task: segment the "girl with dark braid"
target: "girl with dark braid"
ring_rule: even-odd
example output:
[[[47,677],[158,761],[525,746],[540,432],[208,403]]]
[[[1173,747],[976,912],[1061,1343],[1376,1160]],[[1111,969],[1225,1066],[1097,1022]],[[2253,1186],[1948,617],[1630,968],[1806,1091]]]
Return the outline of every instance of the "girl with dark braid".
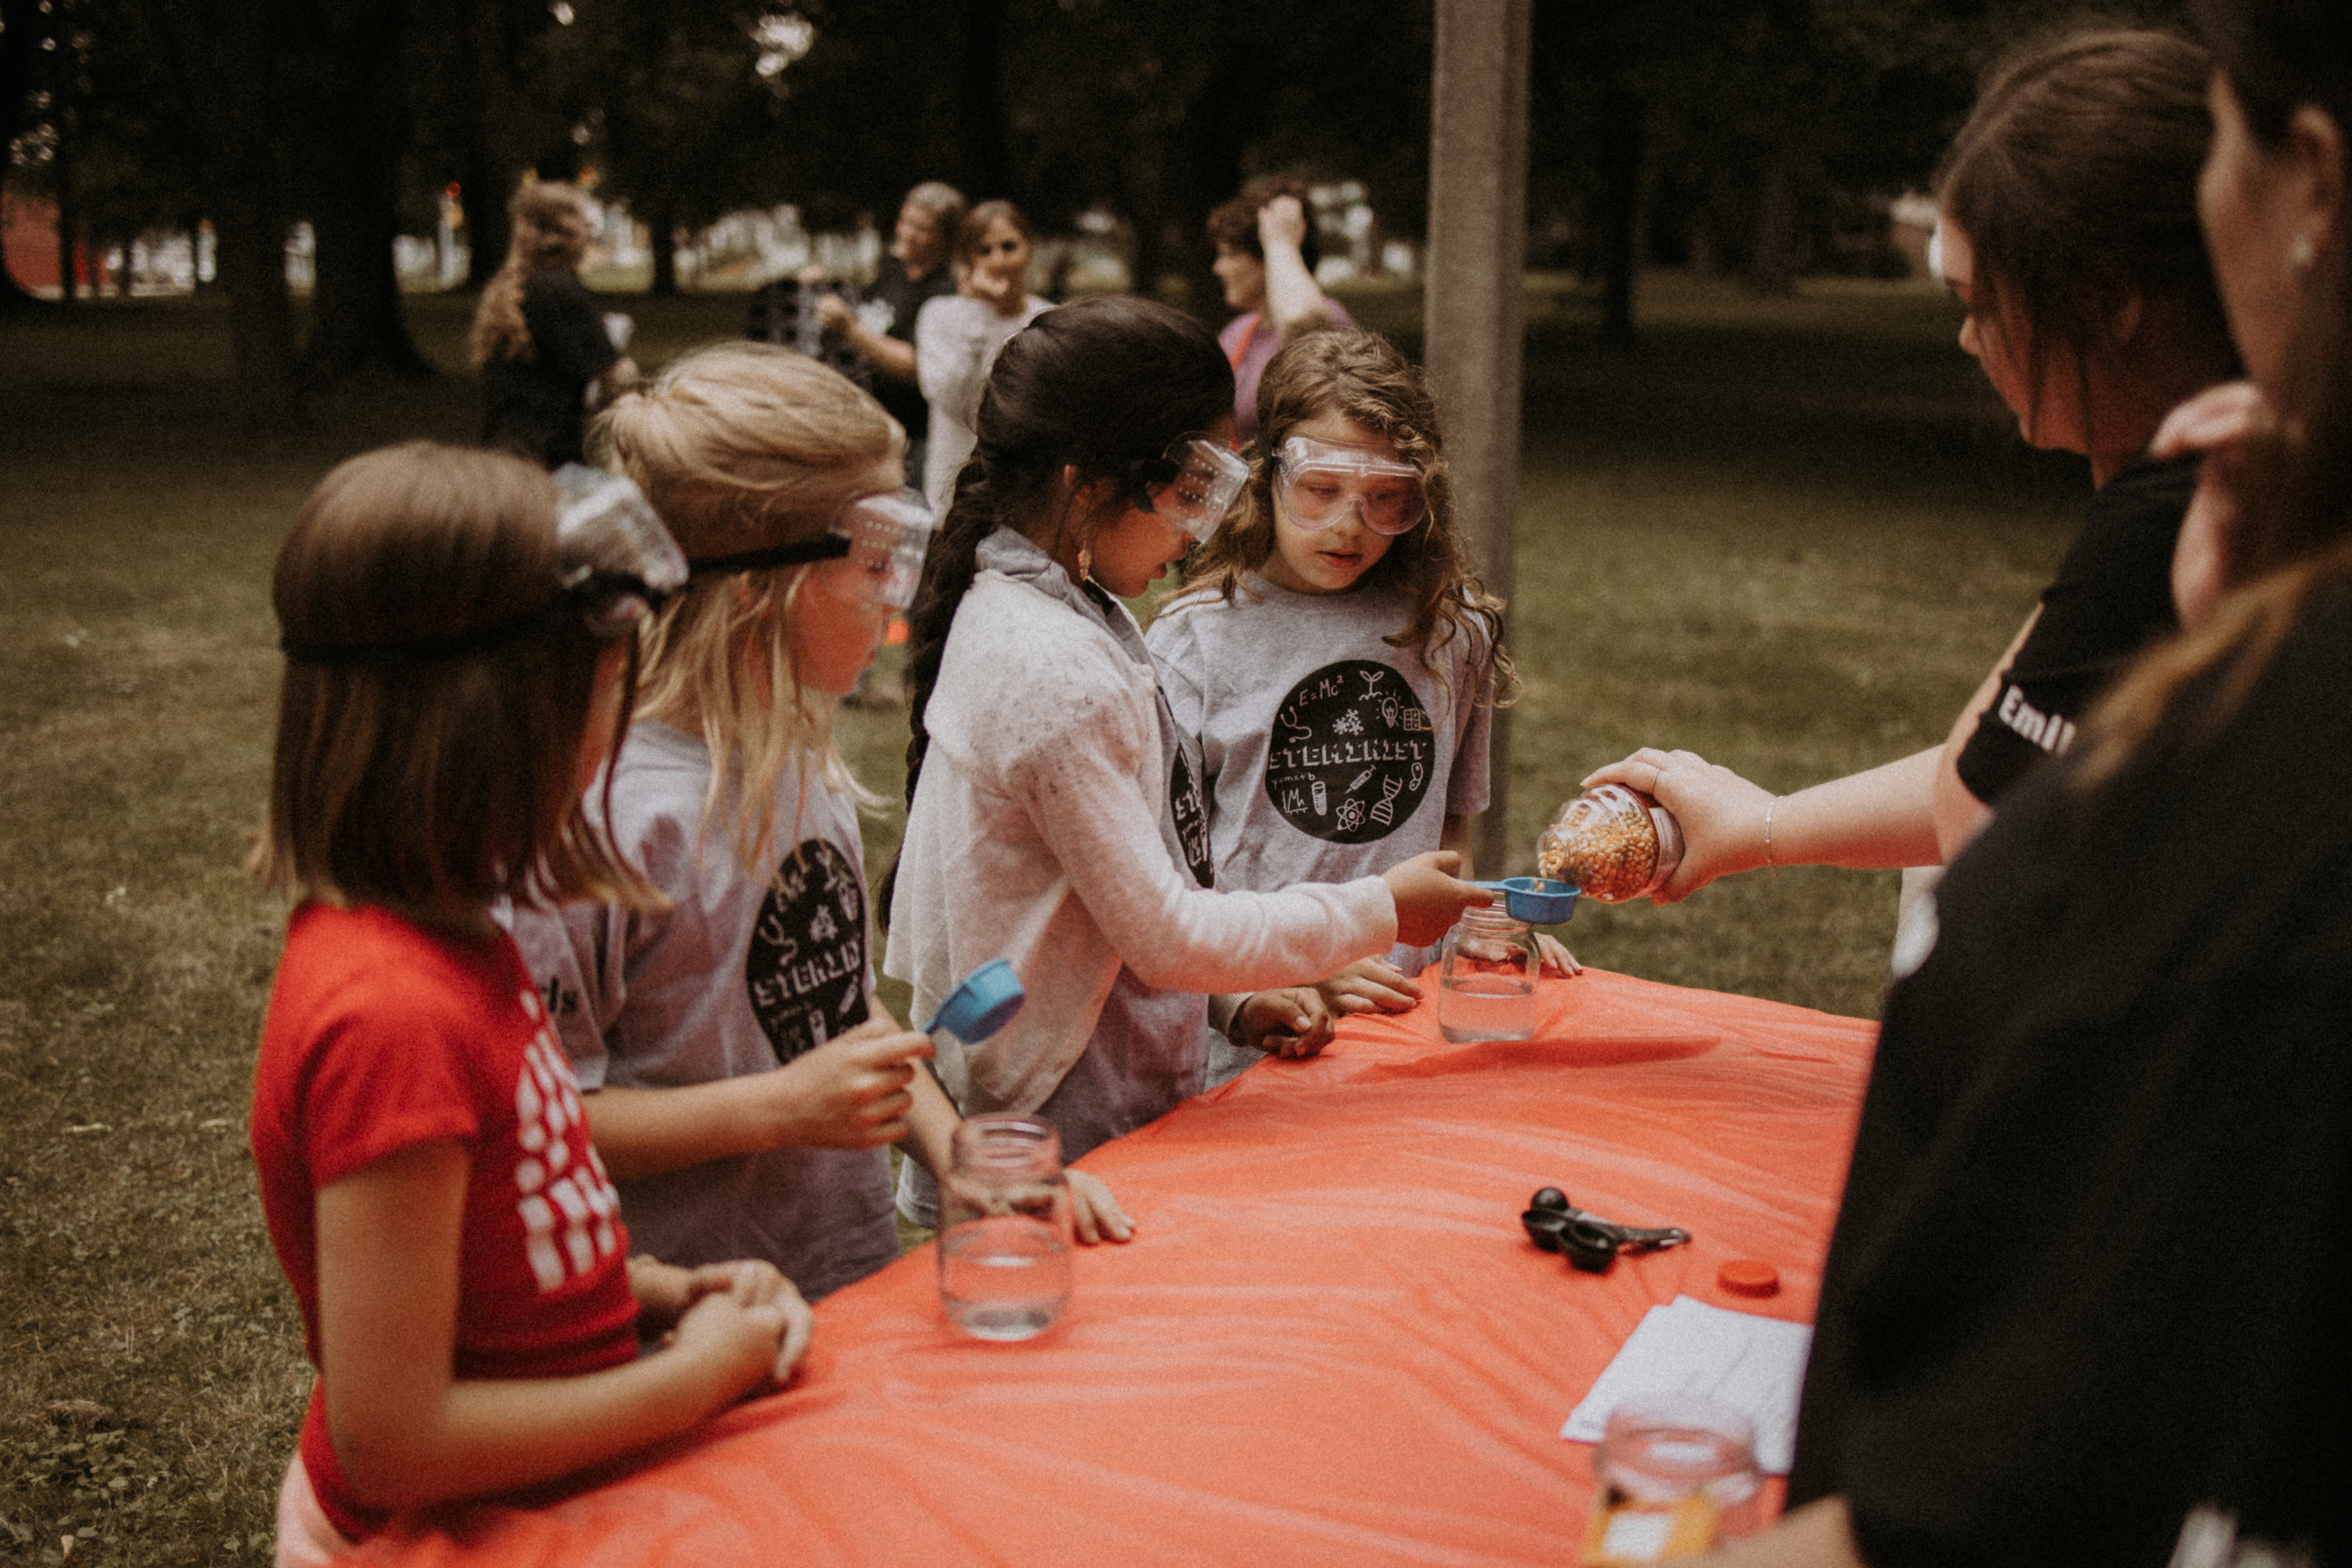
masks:
[[[1330,1019],[1307,984],[1355,959],[1436,937],[1486,894],[1452,877],[1458,856],[1426,853],[1374,878],[1262,893],[1210,892],[1196,758],[1181,752],[1137,624],[1119,599],[1138,595],[1217,520],[1188,515],[1200,503],[1188,464],[1230,462],[1232,371],[1206,330],[1172,309],[1129,298],[1102,298],[1049,311],[1005,345],[979,406],[975,453],[961,471],[911,620],[908,828],[893,880],[887,973],[911,983],[916,1017],[929,1017],[961,976],[999,956],[1011,961],[1029,995],[1023,1014],[985,1045],[940,1057],[940,1075],[961,1110],[1032,1112],[1055,1123],[1071,1159],[1156,1117],[1204,1085],[1206,993],[1244,993],[1235,1035],[1327,1033]],[[900,1191],[901,1210],[928,1223],[934,1196],[918,1172]]]

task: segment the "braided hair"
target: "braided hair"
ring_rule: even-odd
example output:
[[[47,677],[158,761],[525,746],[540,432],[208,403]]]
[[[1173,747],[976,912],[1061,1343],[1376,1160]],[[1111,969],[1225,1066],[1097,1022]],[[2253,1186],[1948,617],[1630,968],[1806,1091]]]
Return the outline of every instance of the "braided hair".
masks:
[[[906,671],[912,731],[907,752],[906,799],[913,802],[929,741],[925,716],[957,610],[974,580],[979,544],[1001,525],[1025,532],[1051,550],[1055,541],[1037,536],[1052,525],[1054,499],[1065,467],[1075,467],[1080,481],[1107,477],[1121,480],[1121,499],[1076,525],[1091,537],[1122,508],[1135,472],[1181,436],[1210,429],[1233,412],[1232,370],[1215,339],[1197,321],[1167,306],[1133,297],[1103,295],[1049,310],[1004,344],[991,372],[977,415],[975,450],[958,475],[949,511],[927,555],[922,583],[911,615]],[[897,868],[895,861],[877,902],[887,924]]]

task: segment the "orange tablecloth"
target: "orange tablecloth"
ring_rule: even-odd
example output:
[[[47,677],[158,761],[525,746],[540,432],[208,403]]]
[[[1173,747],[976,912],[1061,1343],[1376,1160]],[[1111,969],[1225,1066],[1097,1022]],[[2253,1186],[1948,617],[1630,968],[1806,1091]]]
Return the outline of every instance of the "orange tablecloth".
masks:
[[[1411,1016],[1351,1021],[1319,1060],[1266,1063],[1082,1162],[1111,1184],[1139,1224],[1132,1244],[1080,1250],[1070,1310],[1045,1337],[1012,1346],[962,1340],[942,1320],[929,1247],[819,1305],[814,1349],[790,1390],[733,1410],[699,1435],[535,1510],[485,1505],[403,1528],[367,1556],[414,1564],[1559,1564],[1573,1562],[1591,1487],[1590,1448],[1559,1439],[1560,1425],[1647,1310],[1679,1294],[1809,1321],[1876,1026],[1769,1003],[1591,973],[1547,985],[1538,1039],[1454,1047],[1437,1036],[1433,998]],[[1532,1190],[1548,1184],[1613,1220],[1688,1227],[1695,1242],[1588,1277],[1528,1245],[1517,1217]],[[1761,1303],[1721,1293],[1716,1269],[1735,1256],[1771,1261],[1784,1287]]]

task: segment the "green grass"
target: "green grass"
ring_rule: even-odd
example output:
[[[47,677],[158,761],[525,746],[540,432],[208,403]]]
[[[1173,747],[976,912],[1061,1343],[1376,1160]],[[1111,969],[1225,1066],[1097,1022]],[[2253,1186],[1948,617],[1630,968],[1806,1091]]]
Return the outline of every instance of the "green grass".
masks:
[[[275,451],[255,451],[227,424],[226,317],[211,303],[107,302],[66,326],[0,322],[0,942],[12,957],[0,1019],[0,1562],[55,1562],[68,1533],[75,1561],[163,1564],[264,1560],[271,1500],[310,1383],[293,1308],[268,1251],[243,1136],[251,1055],[283,915],[238,869],[261,805],[277,660],[265,587],[275,541],[312,481],[340,457],[411,434],[466,440],[477,421],[475,384],[461,370],[467,299],[413,297],[410,320],[446,378],[339,394],[311,432]],[[1688,746],[1784,790],[1932,743],[2030,606],[2080,513],[2080,475],[2022,454],[1949,335],[1958,323],[1941,298],[1899,288],[1819,287],[1780,302],[1670,279],[1646,288],[1644,346],[1629,354],[1597,349],[1589,303],[1549,279],[1530,288],[1527,463],[1515,641],[1528,691],[1515,716],[1510,838],[1524,847],[1583,773],[1644,742]],[[1864,1015],[1875,1010],[1894,904],[1894,876],[1820,870],[1734,879],[1675,909],[1588,907],[1565,934],[1588,963]],[[740,298],[630,299],[645,363],[740,329]],[[861,777],[896,799],[903,714],[844,713],[841,735]],[[1352,297],[1360,317],[1414,339],[1418,297],[1393,290]],[[56,1400],[90,1400],[110,1412],[87,1440],[43,1415]],[[870,826],[869,867],[886,864],[899,822],[887,812]]]

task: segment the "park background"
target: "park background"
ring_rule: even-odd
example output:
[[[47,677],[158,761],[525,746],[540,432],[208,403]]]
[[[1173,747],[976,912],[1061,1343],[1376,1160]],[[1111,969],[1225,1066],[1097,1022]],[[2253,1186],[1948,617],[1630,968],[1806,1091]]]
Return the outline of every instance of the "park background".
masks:
[[[409,437],[469,441],[480,411],[463,342],[479,284],[504,251],[500,194],[526,171],[580,178],[656,245],[592,278],[636,320],[642,364],[740,331],[755,268],[702,269],[727,225],[783,208],[837,256],[921,177],[1019,200],[1049,237],[1216,321],[1202,216],[1250,174],[1295,170],[1323,190],[1327,244],[1353,259],[1328,285],[1361,321],[1420,353],[1432,14],[1429,0],[1281,0],[1172,8],[1107,0],[876,0],[751,10],[698,0],[0,0],[0,131],[11,223],[33,225],[52,259],[0,281],[0,1563],[266,1562],[270,1501],[310,1383],[295,1311],[268,1251],[244,1138],[250,1062],[285,912],[240,871],[262,805],[278,662],[266,584],[277,541],[308,488],[341,457]],[[1525,418],[1512,637],[1526,686],[1514,720],[1509,840],[1525,847],[1584,773],[1644,742],[1687,746],[1784,791],[1932,744],[2024,616],[2072,533],[2089,485],[2080,462],[2031,453],[1955,341],[1958,310],[1903,248],[1897,222],[1965,109],[1982,63],[2048,20],[2046,6],[1958,0],[1695,0],[1630,6],[1537,0],[1530,104]],[[1871,1016],[1885,983],[1894,874],[1811,869],[1732,879],[1675,908],[1587,906],[1564,933],[1585,961],[1644,976]],[[896,800],[904,711],[844,713],[842,738],[859,777]],[[213,277],[137,288],[131,258],[204,236]],[[904,814],[888,808],[867,822],[868,867],[886,865]]]

